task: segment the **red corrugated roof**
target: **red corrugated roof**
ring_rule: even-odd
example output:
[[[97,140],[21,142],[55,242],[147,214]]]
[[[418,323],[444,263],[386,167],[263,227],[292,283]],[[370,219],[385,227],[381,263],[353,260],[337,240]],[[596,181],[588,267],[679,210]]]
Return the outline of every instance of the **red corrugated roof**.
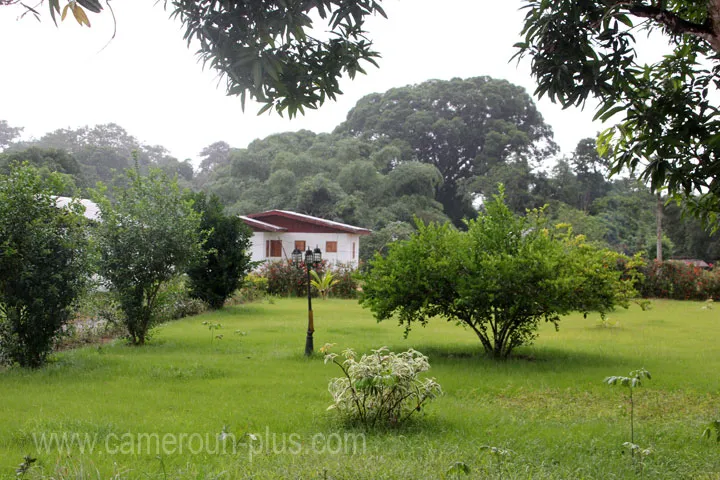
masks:
[[[267,226],[272,224],[258,220],[266,217],[279,216],[297,221],[299,222],[322,226],[328,228],[348,233],[352,233],[362,235],[371,234],[371,230],[321,218],[289,211],[281,210],[272,210],[264,212],[258,213],[248,215],[242,218],[255,221],[259,221]],[[287,230],[283,228],[282,230]]]
[[[283,227],[278,226],[258,220],[244,216],[240,215],[239,217],[249,226],[252,228],[264,231],[275,232],[282,231],[286,231],[287,229]]]

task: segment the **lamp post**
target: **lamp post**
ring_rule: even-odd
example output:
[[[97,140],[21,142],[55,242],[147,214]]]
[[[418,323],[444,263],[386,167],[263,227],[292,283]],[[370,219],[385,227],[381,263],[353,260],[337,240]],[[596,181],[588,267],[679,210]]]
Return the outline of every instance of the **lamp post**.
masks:
[[[312,267],[315,267],[322,262],[322,253],[318,246],[313,250],[308,249],[304,254],[304,261],[307,271],[307,287],[308,309],[308,326],[306,339],[305,352],[305,356],[311,356],[313,352],[314,348],[313,342],[314,324],[311,295],[311,284],[310,271]],[[299,249],[295,248],[291,255],[292,263],[299,267],[303,259],[303,254]]]

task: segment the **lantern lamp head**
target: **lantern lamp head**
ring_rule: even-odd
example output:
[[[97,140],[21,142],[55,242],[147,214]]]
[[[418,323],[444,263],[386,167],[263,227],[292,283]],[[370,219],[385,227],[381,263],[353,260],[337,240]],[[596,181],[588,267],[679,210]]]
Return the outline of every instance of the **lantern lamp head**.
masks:
[[[298,265],[302,262],[303,258],[303,254],[302,253],[299,249],[295,248],[292,252],[291,254],[291,258],[292,262],[294,265]]]

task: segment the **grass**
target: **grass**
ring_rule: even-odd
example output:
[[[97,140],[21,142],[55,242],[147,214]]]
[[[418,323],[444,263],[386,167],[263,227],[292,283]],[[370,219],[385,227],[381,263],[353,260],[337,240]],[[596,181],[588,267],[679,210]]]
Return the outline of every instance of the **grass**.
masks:
[[[303,356],[307,304],[301,299],[280,299],[274,303],[239,306],[166,324],[157,329],[150,344],[139,349],[120,342],[59,353],[53,363],[40,371],[0,370],[0,478],[13,478],[25,454],[38,459],[24,478],[134,478],[143,479],[326,478],[330,479],[479,478],[683,478],[720,479],[720,444],[700,438],[705,424],[720,417],[720,314],[693,302],[654,301],[654,309],[644,312],[636,307],[612,314],[613,329],[599,326],[594,318],[564,317],[559,332],[544,324],[535,345],[521,350],[517,358],[498,363],[484,358],[472,332],[440,320],[413,330],[407,340],[394,322],[377,323],[353,301],[321,300],[315,303],[316,349],[326,342],[336,342],[335,352],[350,347],[361,353],[387,344],[394,352],[413,347],[430,356],[431,372],[446,392],[405,427],[368,432],[344,426],[329,411],[328,380],[341,372],[333,365],[325,365],[320,354],[308,359]],[[654,450],[642,466],[623,453],[622,443],[629,440],[629,414],[626,390],[601,383],[607,375],[624,375],[642,366],[654,376],[636,391],[636,443]],[[41,433],[85,433],[98,441],[94,452],[38,450],[35,441]],[[130,440],[141,434],[185,436],[184,452],[146,450],[155,437],[145,437],[143,452],[131,451]],[[213,452],[222,431],[232,433],[240,443],[235,451]],[[221,324],[222,340],[214,340],[204,321]],[[448,471],[458,461],[470,468],[469,475]],[[196,452],[200,436],[210,451]],[[497,447],[509,453],[503,455],[484,447]]]

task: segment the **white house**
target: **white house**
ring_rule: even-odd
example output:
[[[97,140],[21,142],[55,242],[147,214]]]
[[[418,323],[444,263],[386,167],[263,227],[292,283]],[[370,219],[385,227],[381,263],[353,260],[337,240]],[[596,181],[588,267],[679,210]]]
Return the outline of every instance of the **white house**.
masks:
[[[74,200],[81,204],[85,207],[84,215],[87,219],[95,221],[100,221],[100,210],[98,205],[94,202],[90,200],[86,199],[74,199],[70,197],[62,196],[55,196],[55,204],[57,208],[67,208],[70,203]]]
[[[271,210],[264,212],[239,217],[253,230],[251,250],[252,254],[251,259],[254,261],[290,259],[291,253],[296,248],[303,252],[309,249],[320,248],[325,259],[332,263],[343,263],[358,266],[360,243],[360,236],[370,234],[371,230],[285,210]]]

